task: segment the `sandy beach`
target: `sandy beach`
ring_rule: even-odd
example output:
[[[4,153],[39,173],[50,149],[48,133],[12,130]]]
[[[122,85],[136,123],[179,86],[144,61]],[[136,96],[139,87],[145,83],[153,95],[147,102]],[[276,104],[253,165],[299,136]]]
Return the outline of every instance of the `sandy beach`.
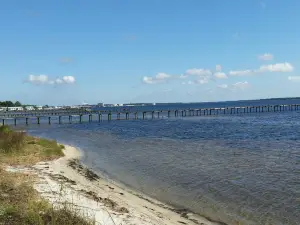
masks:
[[[139,193],[126,188],[122,188],[100,177],[92,171],[81,165],[79,161],[82,154],[79,150],[71,146],[65,146],[64,152],[65,156],[56,160],[47,162],[41,162],[31,167],[7,167],[8,171],[28,173],[37,175],[38,179],[35,180],[34,188],[46,199],[58,207],[63,204],[68,204],[76,209],[81,214],[95,220],[96,224],[107,225],[130,225],[159,225],[188,224],[215,225],[219,223],[209,221],[205,218],[194,215],[183,210],[179,210]]]

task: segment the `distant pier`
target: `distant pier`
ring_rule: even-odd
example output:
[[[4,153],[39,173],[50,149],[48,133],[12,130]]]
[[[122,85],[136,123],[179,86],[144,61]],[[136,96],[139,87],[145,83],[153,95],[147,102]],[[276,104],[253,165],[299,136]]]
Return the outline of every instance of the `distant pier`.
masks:
[[[292,104],[288,105],[274,105],[252,106],[235,107],[215,108],[182,109],[163,110],[145,111],[141,110],[137,111],[116,111],[94,110],[65,110],[43,111],[28,111],[6,112],[0,112],[1,125],[14,125],[47,124],[53,124],[51,123],[59,124],[74,123],[110,121],[115,120],[128,120],[169,118],[201,116],[235,115],[239,114],[270,113],[290,111],[298,111],[300,108],[300,104]]]

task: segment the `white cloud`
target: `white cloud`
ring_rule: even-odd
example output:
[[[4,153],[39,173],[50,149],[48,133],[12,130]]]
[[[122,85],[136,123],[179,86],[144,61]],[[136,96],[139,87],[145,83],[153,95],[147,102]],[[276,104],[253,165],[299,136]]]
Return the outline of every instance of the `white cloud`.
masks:
[[[158,80],[162,80],[166,79],[171,78],[171,75],[164,73],[158,73],[155,78]]]
[[[205,69],[200,69],[195,68],[191,69],[188,69],[185,74],[188,75],[196,76],[205,77],[213,75],[211,74],[213,73],[209,70]]]
[[[268,53],[264,53],[266,54],[260,55],[258,57],[259,60],[268,61],[273,60],[273,58],[274,58],[272,54]]]
[[[149,77],[145,76],[144,78],[143,76],[143,82],[147,84],[155,84],[160,82],[162,81],[155,80],[151,77]]]
[[[238,82],[233,84],[227,85],[229,84],[223,84],[217,85],[218,88],[225,89],[233,91],[238,89],[243,90],[244,90],[250,87],[250,84],[246,81],[244,82]]]
[[[290,81],[296,81],[294,82],[299,81],[300,81],[300,76],[289,76],[288,79]]]
[[[222,66],[220,65],[216,65],[216,71],[218,72],[222,71]]]
[[[61,79],[63,79],[64,83],[69,84],[71,84],[75,83],[76,80],[75,79],[73,76],[65,76]]]
[[[232,84],[232,87],[235,88],[244,90],[245,89],[251,86],[250,85],[247,81],[243,82],[238,82],[234,84]]]
[[[65,76],[62,78],[58,78],[54,80],[50,80],[48,76],[46,75],[29,75],[28,80],[27,78],[26,82],[34,84],[42,85],[46,85],[46,84],[50,85],[57,84],[71,84],[75,83],[75,78],[72,76]]]
[[[285,63],[281,63],[265,65],[260,66],[260,68],[256,70],[245,70],[229,71],[228,75],[229,74],[231,76],[244,76],[249,75],[266,72],[291,72],[295,69],[294,68],[290,63],[286,62]]]
[[[226,84],[220,84],[222,85],[217,85],[218,88],[227,89],[228,87],[228,85]]]
[[[159,73],[152,77],[144,76],[142,79],[143,82],[147,84],[153,84],[164,83],[171,79],[186,79],[193,76],[195,80],[193,81],[182,82],[182,84],[202,84],[206,83],[210,80],[216,81],[216,79],[226,79],[230,76],[244,76],[257,74],[267,72],[291,72],[295,69],[290,63],[286,62],[284,63],[279,63],[275,64],[263,65],[257,69],[249,70],[251,69],[243,70],[232,70],[227,73],[223,72],[221,65],[216,65],[216,72],[214,73],[208,69],[201,69],[195,68],[186,70],[184,74],[180,75],[172,75],[165,73]],[[75,83],[75,79],[74,80],[69,77],[63,77],[63,83]],[[274,57],[269,53],[267,53],[262,56],[260,56],[266,60]],[[60,83],[59,81],[54,83]]]
[[[29,77],[27,81],[30,83],[37,84],[46,84],[50,81],[49,80],[47,75],[29,75]]]
[[[143,77],[143,82],[147,84],[155,84],[165,82],[167,80],[172,78],[172,76],[168,74],[164,73],[158,73],[156,76],[152,77],[146,77],[148,76]]]
[[[258,72],[291,72],[295,69],[293,67],[290,63],[284,62],[286,63],[279,63],[275,64],[263,65],[259,68]]]
[[[254,73],[254,71],[250,70],[238,70],[236,71],[229,71],[229,75],[232,76],[243,76],[250,75]]]
[[[215,77],[219,79],[224,79],[228,78],[226,74],[222,72],[218,72],[214,74]]]

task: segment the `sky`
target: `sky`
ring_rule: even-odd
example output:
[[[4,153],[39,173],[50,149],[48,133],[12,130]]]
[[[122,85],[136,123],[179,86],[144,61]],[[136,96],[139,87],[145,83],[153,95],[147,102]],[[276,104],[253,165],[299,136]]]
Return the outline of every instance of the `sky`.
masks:
[[[7,100],[20,101],[24,104],[51,105],[75,105],[85,103],[171,102],[201,102],[300,96],[300,0],[294,0],[148,0],[25,0],[3,0],[0,4],[0,51],[1,101]]]

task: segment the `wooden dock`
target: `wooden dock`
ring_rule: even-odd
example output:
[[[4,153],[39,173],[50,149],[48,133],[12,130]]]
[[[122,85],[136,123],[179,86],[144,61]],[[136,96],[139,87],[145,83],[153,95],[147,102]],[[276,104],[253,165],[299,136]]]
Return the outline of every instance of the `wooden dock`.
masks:
[[[216,108],[183,109],[152,111],[120,111],[116,110],[112,111],[98,110],[91,111],[83,110],[67,110],[45,111],[29,111],[7,112],[0,112],[0,118],[2,121],[2,125],[19,125],[40,124],[45,123],[50,124],[55,123],[59,124],[70,123],[78,123],[98,121],[99,122],[103,121],[139,119],[152,119],[176,117],[206,116],[228,115],[255,113],[269,113],[291,111],[298,111],[300,108],[300,104],[292,104],[290,105],[275,105],[253,106],[236,107]]]

